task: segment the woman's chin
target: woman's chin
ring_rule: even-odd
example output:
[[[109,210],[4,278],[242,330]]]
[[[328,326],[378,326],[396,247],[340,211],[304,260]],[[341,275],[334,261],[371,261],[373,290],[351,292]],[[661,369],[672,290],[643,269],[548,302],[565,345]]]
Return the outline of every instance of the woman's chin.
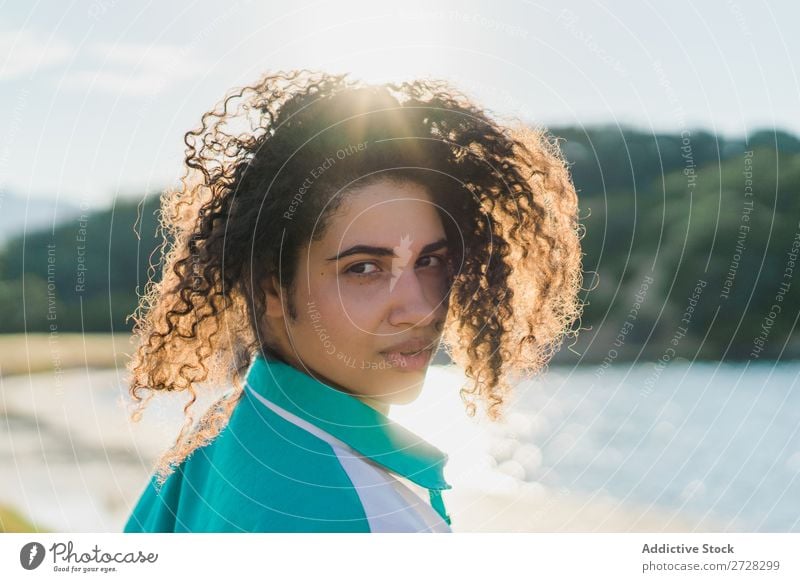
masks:
[[[418,378],[412,378],[410,374],[403,374],[403,381],[398,383],[395,390],[390,393],[385,395],[383,399],[393,405],[401,405],[408,404],[416,400],[420,395],[424,384],[425,374],[421,373]]]

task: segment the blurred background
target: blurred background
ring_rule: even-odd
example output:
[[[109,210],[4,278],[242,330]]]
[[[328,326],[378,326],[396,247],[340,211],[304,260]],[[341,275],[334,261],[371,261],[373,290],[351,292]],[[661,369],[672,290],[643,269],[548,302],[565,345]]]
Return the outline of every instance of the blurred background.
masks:
[[[0,278],[0,529],[7,531],[120,531],[156,460],[179,432],[185,398],[170,396],[152,404],[139,424],[130,423],[125,364],[131,352],[131,318],[156,250],[159,197],[182,173],[183,136],[230,88],[252,82],[267,70],[305,68],[342,72],[371,83],[431,76],[448,80],[499,117],[548,128],[562,146],[581,200],[586,306],[580,336],[559,351],[546,374],[520,382],[503,423],[467,419],[456,394],[464,375],[439,356],[420,402],[391,414],[451,454],[448,475],[455,488],[444,495],[456,531],[800,531],[800,334],[796,331],[800,309],[800,83],[797,69],[800,41],[790,28],[800,17],[798,5],[739,2],[607,5],[600,2],[404,2],[401,6],[362,2],[185,2],[175,5],[96,0],[86,3],[5,3],[0,10]]]

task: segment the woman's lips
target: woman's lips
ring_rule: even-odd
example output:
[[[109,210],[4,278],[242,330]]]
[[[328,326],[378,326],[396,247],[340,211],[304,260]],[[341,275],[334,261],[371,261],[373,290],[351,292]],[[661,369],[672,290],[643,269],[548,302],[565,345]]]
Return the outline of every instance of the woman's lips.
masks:
[[[384,359],[391,364],[391,367],[399,371],[417,371],[424,370],[427,366],[431,358],[432,352],[430,348],[421,351],[413,355],[406,355],[400,352],[379,352]]]

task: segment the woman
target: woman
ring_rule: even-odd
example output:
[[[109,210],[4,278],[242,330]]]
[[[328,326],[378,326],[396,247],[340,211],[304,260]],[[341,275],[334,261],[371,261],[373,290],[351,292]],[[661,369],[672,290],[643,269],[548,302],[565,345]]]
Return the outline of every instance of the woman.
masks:
[[[161,281],[151,281],[135,320],[140,343],[131,364],[131,395],[139,403],[136,418],[155,393],[187,391],[186,423],[173,448],[162,459],[124,529],[130,531],[450,531],[451,521],[443,502],[445,454],[388,418],[390,405],[410,403],[418,396],[432,357],[441,347],[470,379],[460,392],[470,416],[481,404],[490,418],[499,419],[513,377],[540,371],[580,314],[580,242],[576,194],[556,145],[541,132],[501,126],[468,99],[439,81],[367,86],[336,75],[295,71],[276,73],[229,95],[218,108],[205,114],[199,128],[186,134],[186,173],[180,189],[162,199],[166,249]],[[195,426],[190,410],[203,383],[231,387]]]

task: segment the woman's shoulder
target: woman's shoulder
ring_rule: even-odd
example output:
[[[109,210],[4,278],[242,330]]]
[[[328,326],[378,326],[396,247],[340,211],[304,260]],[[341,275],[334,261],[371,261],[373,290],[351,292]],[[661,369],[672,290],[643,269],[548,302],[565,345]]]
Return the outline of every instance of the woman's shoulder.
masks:
[[[263,407],[255,407],[245,394],[234,410],[227,425],[209,445],[197,449],[178,466],[161,487],[151,481],[131,516],[126,531],[369,531],[369,524],[358,494],[330,444]]]

